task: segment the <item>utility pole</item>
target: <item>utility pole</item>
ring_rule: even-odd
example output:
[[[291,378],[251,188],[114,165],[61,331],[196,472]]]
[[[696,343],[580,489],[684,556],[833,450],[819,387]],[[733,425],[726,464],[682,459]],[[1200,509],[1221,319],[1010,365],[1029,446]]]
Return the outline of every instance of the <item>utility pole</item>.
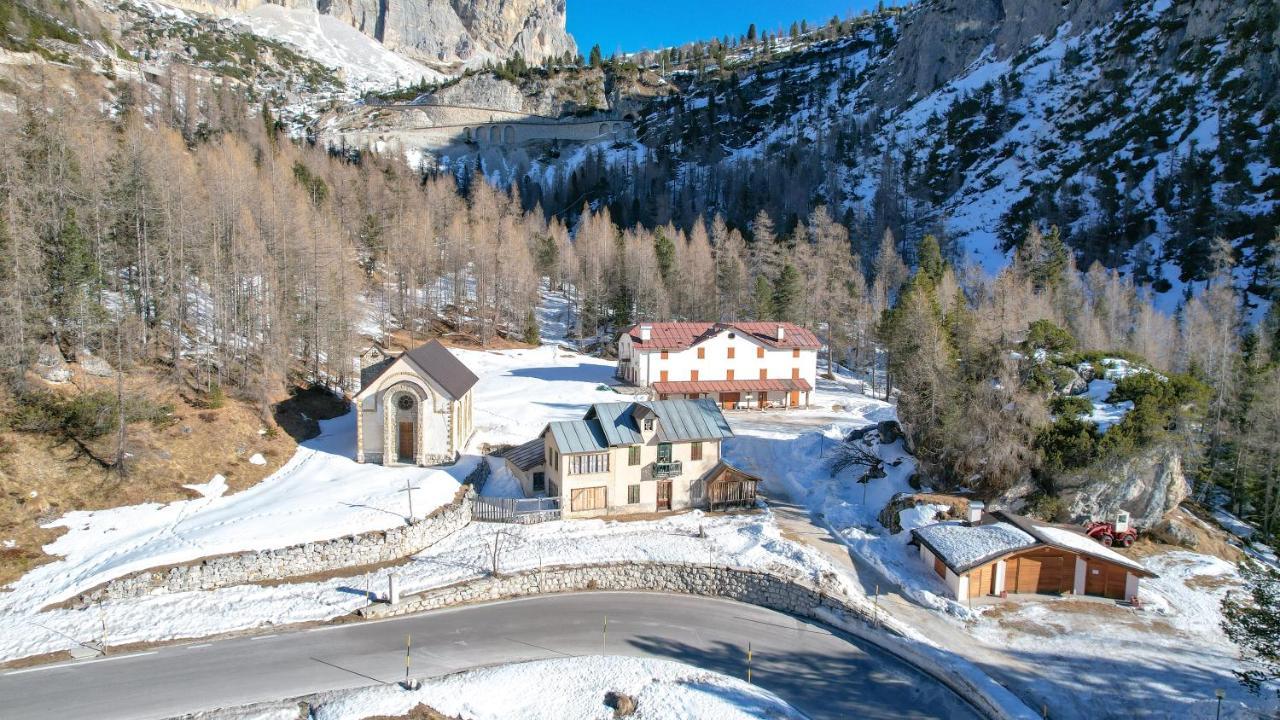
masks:
[[[747,651],[747,669],[746,680],[750,685],[752,682],[752,646],[749,640]]]
[[[607,614],[604,616],[602,630],[602,649],[607,646]]]

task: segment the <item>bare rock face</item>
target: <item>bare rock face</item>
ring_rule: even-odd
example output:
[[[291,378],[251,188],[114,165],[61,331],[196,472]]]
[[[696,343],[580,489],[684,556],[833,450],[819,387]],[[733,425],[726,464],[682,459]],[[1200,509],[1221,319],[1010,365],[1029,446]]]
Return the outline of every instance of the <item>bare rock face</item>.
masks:
[[[890,61],[878,68],[874,80],[885,105],[894,105],[928,94],[961,72],[988,49],[997,58],[1008,58],[1037,36],[1051,37],[1062,23],[1069,22],[1072,36],[1084,33],[1113,16],[1123,5],[1122,0],[943,0],[928,6],[923,13],[905,16],[901,29],[901,36]]]
[[[169,4],[232,15],[246,13],[269,1],[291,9],[308,10],[333,16],[395,51],[430,64],[450,66],[491,59],[501,61],[519,54],[531,63],[577,51],[576,44],[565,28],[567,0],[164,0]]]
[[[1105,471],[1091,470],[1089,474],[1059,479],[1057,489],[1066,506],[1066,513],[1073,522],[1082,523],[1092,518],[1102,519],[1112,516],[1116,510],[1124,510],[1130,513],[1132,523],[1138,528],[1149,529],[1158,526],[1190,493],[1190,483],[1184,474],[1181,454],[1173,447],[1155,446],[1111,467]]]

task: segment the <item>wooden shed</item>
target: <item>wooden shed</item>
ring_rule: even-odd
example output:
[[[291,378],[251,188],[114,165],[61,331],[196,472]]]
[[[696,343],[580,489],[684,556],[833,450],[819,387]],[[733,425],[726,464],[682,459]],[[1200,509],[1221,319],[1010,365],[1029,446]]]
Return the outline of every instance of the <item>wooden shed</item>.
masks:
[[[756,504],[757,489],[760,479],[721,460],[706,475],[705,482],[707,505],[710,510],[724,510],[734,507],[750,507]]]
[[[913,542],[918,545],[921,558],[947,585],[955,599],[962,600],[991,595],[1019,594],[1090,595],[1128,601],[1137,596],[1139,578],[1156,576],[1139,563],[1103,546],[1075,529],[1044,523],[1002,511],[983,516],[980,523],[940,523],[913,530]]]

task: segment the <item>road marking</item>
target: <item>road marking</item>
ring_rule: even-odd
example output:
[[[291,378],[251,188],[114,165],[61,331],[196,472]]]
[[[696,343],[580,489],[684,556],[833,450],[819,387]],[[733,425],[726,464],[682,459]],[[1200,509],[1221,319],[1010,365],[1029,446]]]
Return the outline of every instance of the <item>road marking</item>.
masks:
[[[208,647],[212,646],[212,643],[202,643],[204,644],[190,645],[186,646],[187,649],[195,649]]]
[[[266,635],[254,636],[249,639],[253,641],[272,638],[277,637],[277,634],[270,634]]]
[[[321,627],[313,628],[307,631],[310,633],[327,631],[334,630],[343,629],[347,625],[333,625],[329,626],[325,626]]]
[[[53,665],[42,666],[7,672],[5,676],[17,675],[45,670],[73,667],[78,667],[86,665],[116,660],[133,658],[156,654],[159,651],[148,651],[134,654],[102,657],[96,659],[70,662]]]

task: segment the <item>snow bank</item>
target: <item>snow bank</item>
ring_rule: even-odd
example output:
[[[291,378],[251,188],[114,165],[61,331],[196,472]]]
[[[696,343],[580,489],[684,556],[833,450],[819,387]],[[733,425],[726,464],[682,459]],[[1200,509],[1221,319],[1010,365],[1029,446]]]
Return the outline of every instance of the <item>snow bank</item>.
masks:
[[[374,715],[402,715],[421,702],[447,715],[472,720],[519,718],[527,720],[560,720],[564,718],[612,720],[614,711],[603,703],[606,691],[622,692],[636,699],[640,715],[647,720],[681,720],[692,717],[706,720],[799,719],[805,717],[771,692],[737,679],[671,661],[609,656],[587,656],[527,662],[467,672],[426,681],[421,689],[408,693],[393,685],[322,694],[313,701],[315,720],[356,720]]]

